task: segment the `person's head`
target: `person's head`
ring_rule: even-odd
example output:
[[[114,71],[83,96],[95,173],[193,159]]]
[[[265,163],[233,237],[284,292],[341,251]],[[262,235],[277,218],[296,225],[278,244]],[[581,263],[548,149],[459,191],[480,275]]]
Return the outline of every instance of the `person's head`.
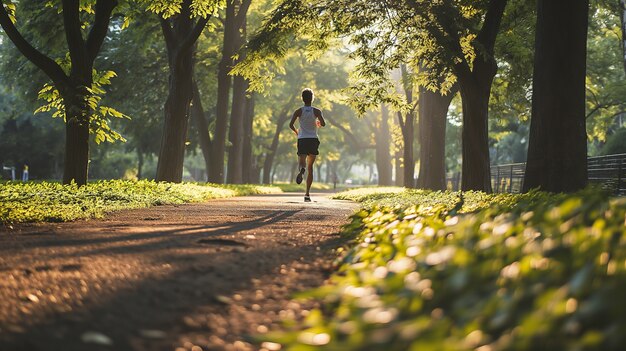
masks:
[[[314,96],[313,91],[309,88],[307,88],[302,91],[302,99],[305,104],[311,104],[314,98]]]

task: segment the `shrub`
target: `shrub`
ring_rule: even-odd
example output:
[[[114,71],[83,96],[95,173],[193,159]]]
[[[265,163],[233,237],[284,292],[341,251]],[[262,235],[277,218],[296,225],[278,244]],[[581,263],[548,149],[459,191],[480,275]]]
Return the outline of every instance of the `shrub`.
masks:
[[[366,207],[355,214],[342,233],[357,237],[352,248],[346,251],[329,284],[301,296],[323,300],[323,309],[310,312],[303,326],[270,336],[270,340],[285,344],[287,350],[619,350],[626,344],[626,303],[623,298],[626,288],[626,199],[610,199],[603,193],[591,189],[574,195],[552,195],[536,192],[524,195],[469,193],[437,193],[411,190],[385,196],[377,201],[370,201],[376,194],[363,197]]]
[[[103,217],[105,213],[122,209],[141,208],[155,205],[176,204],[201,201],[216,198],[265,193],[280,192],[279,188],[251,185],[226,185],[183,183],[179,184],[148,181],[131,181],[111,180],[94,182],[82,187],[51,182],[28,183],[10,182],[0,184],[0,222],[5,223],[36,222],[58,222],[89,218],[98,218]]]

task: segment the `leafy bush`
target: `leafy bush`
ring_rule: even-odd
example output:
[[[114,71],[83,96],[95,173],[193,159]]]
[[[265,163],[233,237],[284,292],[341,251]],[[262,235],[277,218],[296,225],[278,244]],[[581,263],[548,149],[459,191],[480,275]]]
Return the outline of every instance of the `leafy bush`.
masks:
[[[178,184],[149,181],[130,181],[112,180],[94,182],[82,187],[49,182],[32,183],[10,182],[0,184],[0,222],[5,223],[34,222],[57,222],[88,218],[100,218],[107,212],[125,209],[146,207],[155,205],[174,204],[203,201],[209,199],[244,195],[281,192],[279,188],[253,185],[223,185],[186,183]]]
[[[287,350],[619,350],[626,344],[626,303],[623,297],[626,290],[626,199],[611,199],[594,189],[572,195],[550,195],[538,192],[522,195],[488,195],[480,193],[431,193],[423,191],[404,191],[373,202],[352,217],[352,222],[344,228],[344,234],[358,237],[353,248],[346,252],[330,284],[303,295],[323,300],[323,310],[313,310],[306,319],[305,325],[290,332],[270,335],[272,341],[285,344]],[[366,203],[377,194],[362,197]]]

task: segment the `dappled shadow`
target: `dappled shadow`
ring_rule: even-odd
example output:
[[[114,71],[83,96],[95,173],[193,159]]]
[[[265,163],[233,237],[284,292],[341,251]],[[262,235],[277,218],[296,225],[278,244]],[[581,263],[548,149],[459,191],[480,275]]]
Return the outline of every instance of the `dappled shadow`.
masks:
[[[299,260],[315,261],[318,245],[327,248],[340,246],[341,239],[336,236],[318,244],[299,247],[279,247],[257,250],[233,251],[207,256],[206,252],[192,253],[174,253],[153,258],[161,263],[180,262],[186,260],[194,262],[159,279],[147,279],[135,284],[130,288],[119,290],[112,296],[85,304],[77,303],[69,312],[49,314],[40,322],[29,325],[22,333],[3,333],[0,337],[0,349],[17,351],[52,350],[77,351],[81,350],[140,350],[132,340],[140,338],[140,330],[164,330],[168,337],[162,340],[143,340],[150,345],[150,350],[173,350],[177,341],[177,333],[195,331],[212,335],[213,326],[185,322],[183,317],[199,308],[210,306],[214,309],[225,309],[225,303],[218,298],[222,295],[229,296],[241,289],[250,288],[252,279],[264,280],[279,273],[280,267]],[[81,335],[88,331],[98,331],[110,337],[114,343],[113,347],[102,345],[87,345],[81,341]],[[303,276],[304,281],[296,283],[304,288],[313,283]]]
[[[217,207],[217,212],[207,211],[211,205],[161,210],[159,217],[143,225],[141,219],[145,211],[133,216],[134,224],[126,227],[123,217],[97,222],[86,235],[79,233],[89,222],[37,227],[30,231],[46,231],[68,233],[57,236],[26,236],[0,249],[0,269],[6,276],[14,275],[30,286],[26,289],[43,289],[39,305],[22,300],[33,307],[12,326],[0,324],[0,350],[61,350],[65,351],[92,350],[173,350],[180,345],[181,335],[196,334],[210,336],[228,332],[238,338],[248,332],[250,321],[219,326],[208,315],[223,315],[235,308],[221,297],[247,291],[254,296],[255,289],[295,291],[321,284],[327,273],[322,266],[310,263],[328,256],[329,249],[340,245],[341,240],[337,234],[340,223],[350,211],[346,206],[342,209],[303,207],[283,203],[270,210],[266,203],[246,204],[243,210],[238,203],[228,208]],[[83,343],[81,336],[88,331],[102,332],[113,340],[113,346]],[[278,292],[268,299],[270,314],[275,321],[281,309]],[[62,304],[47,302],[48,296],[61,295],[69,291],[73,299],[65,299]],[[144,337],[141,330],[157,330],[166,333],[158,338]],[[237,309],[247,310],[254,304],[244,298]],[[0,285],[0,295],[10,290]],[[41,288],[42,284],[52,284],[51,289]],[[83,294],[74,292],[87,287]],[[267,319],[262,313],[258,319]]]

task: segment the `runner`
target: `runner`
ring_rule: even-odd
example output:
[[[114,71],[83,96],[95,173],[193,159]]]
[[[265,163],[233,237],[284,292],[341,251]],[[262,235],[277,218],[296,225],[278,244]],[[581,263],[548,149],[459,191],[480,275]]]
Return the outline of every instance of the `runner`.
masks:
[[[299,171],[295,182],[301,185],[305,171],[307,172],[306,191],[304,198],[304,202],[311,202],[310,190],[313,179],[313,165],[318,154],[319,156],[319,147],[320,143],[318,138],[317,129],[326,125],[321,110],[311,106],[314,99],[314,95],[311,89],[307,88],[302,91],[302,98],[304,106],[296,110],[293,115],[289,127],[298,136],[297,148]],[[299,121],[300,130],[296,129],[294,125],[297,118]]]

